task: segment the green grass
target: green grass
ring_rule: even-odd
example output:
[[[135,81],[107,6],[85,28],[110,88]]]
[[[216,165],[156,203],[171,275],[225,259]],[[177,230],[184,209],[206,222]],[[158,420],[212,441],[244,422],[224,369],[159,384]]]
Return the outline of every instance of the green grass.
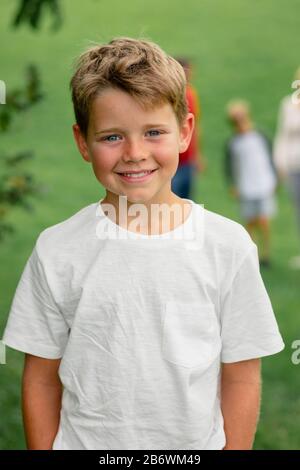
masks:
[[[10,132],[1,136],[0,150],[13,153],[18,150],[31,149],[36,153],[31,167],[38,180],[47,186],[48,192],[35,202],[35,211],[32,215],[17,209],[11,216],[17,232],[0,246],[0,287],[0,332],[4,327],[8,311],[19,277],[37,236],[45,227],[58,223],[88,204],[97,200],[104,195],[104,190],[95,179],[90,165],[84,162],[76,149],[72,134],[73,113],[68,87],[73,60],[90,41],[107,41],[116,35],[145,36],[157,42],[171,54],[189,54],[194,58],[195,66],[194,82],[200,93],[203,117],[204,150],[209,164],[208,173],[197,178],[194,199],[209,209],[239,221],[237,206],[227,195],[222,173],[223,144],[229,133],[224,118],[224,106],[231,97],[245,97],[251,101],[255,121],[271,138],[274,134],[279,100],[291,91],[294,70],[298,65],[299,52],[296,46],[299,35],[299,20],[300,6],[298,0],[290,0],[287,5],[271,0],[245,2],[241,0],[190,0],[186,5],[179,1],[154,0],[150,2],[111,0],[63,0],[64,26],[57,34],[50,33],[51,18],[45,18],[41,32],[35,33],[24,27],[12,32],[8,27],[17,2],[2,0],[0,21],[1,61],[0,79],[6,82],[8,90],[21,85],[25,65],[31,61],[39,65],[46,99],[24,115],[16,119]],[[292,341],[299,338],[299,299],[300,273],[288,270],[287,259],[300,250],[293,211],[286,188],[279,191],[279,213],[273,224],[274,268],[262,272],[286,346],[283,353],[263,359],[263,396],[261,418],[255,442],[256,449],[295,449],[300,447],[299,410],[300,368],[291,363]],[[7,365],[0,366],[0,449],[25,449],[20,412],[20,382],[23,354],[10,349],[7,353]]]

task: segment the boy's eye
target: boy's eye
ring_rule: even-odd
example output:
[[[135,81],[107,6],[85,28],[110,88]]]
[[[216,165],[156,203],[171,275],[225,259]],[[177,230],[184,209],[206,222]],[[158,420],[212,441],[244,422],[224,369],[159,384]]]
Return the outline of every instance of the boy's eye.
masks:
[[[151,130],[147,132],[151,133],[153,136],[159,135],[162,133],[158,130]]]
[[[114,135],[110,135],[103,138],[102,140],[112,142],[116,141],[115,137],[121,137],[115,134]]]

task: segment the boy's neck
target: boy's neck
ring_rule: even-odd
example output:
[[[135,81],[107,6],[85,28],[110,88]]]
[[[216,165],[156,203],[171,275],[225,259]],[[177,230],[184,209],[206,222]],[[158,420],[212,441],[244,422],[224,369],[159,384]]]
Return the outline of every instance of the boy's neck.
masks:
[[[189,216],[191,207],[187,211],[187,205],[191,205],[184,200],[173,193],[171,193],[168,198],[161,202],[155,201],[150,201],[141,203],[147,210],[147,217],[143,220],[141,226],[137,224],[137,228],[136,232],[151,235],[160,235],[168,231],[172,231],[177,227],[183,224]],[[114,206],[116,217],[115,223],[126,229],[135,220],[140,216],[139,211],[133,216],[128,214],[130,208],[134,203],[125,198],[122,202],[122,214],[120,210],[119,195],[115,195],[111,198],[106,196],[101,203],[101,205],[106,204],[111,204]],[[159,205],[161,204],[166,204],[170,207],[174,204],[178,204],[180,211],[180,220],[174,221],[174,218],[171,214],[170,220],[164,223],[163,218],[163,214],[159,212],[158,217],[154,219],[151,209],[152,205]],[[124,207],[128,209],[124,212]],[[167,224],[167,229],[165,228],[165,224]],[[129,230],[132,231],[132,225]]]
[[[249,131],[253,130],[254,127],[251,121],[244,121],[246,122],[241,122],[236,125],[236,131],[239,133],[245,133]]]

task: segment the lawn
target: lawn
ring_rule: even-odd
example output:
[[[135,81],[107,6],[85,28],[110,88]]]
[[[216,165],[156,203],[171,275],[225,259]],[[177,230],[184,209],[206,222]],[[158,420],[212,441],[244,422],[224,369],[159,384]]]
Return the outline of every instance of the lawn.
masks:
[[[1,65],[0,79],[6,82],[8,90],[22,85],[24,67],[30,62],[36,63],[40,70],[45,99],[25,114],[17,116],[9,132],[1,135],[0,151],[8,153],[26,149],[35,151],[35,159],[28,165],[36,177],[47,189],[34,203],[35,210],[32,214],[17,209],[9,216],[17,230],[0,245],[0,327],[1,337],[10,305],[18,280],[38,235],[44,228],[62,221],[86,205],[99,200],[105,193],[93,175],[91,166],[83,161],[75,146],[72,134],[73,113],[68,85],[72,70],[72,60],[92,41],[106,42],[115,36],[147,37],[157,42],[172,55],[187,54],[193,58],[195,68],[193,82],[199,91],[201,102],[204,151],[208,162],[207,173],[197,177],[194,189],[194,200],[209,209],[240,222],[235,202],[228,196],[222,171],[224,142],[229,134],[224,115],[224,107],[227,101],[235,96],[247,98],[251,102],[254,119],[259,127],[273,138],[276,127],[278,105],[281,98],[290,93],[294,72],[299,64],[299,52],[296,47],[299,29],[300,3],[296,0],[291,0],[283,7],[282,2],[251,0],[190,0],[184,5],[179,1],[154,0],[150,2],[111,0],[62,0],[64,19],[63,27],[56,33],[50,32],[51,20],[45,16],[40,32],[34,32],[25,27],[12,31],[9,26],[17,1],[2,0],[0,17]],[[287,260],[300,250],[293,210],[287,189],[282,186],[278,194],[279,212],[273,223],[273,240],[274,266],[262,272],[286,346],[282,353],[263,359],[263,395],[261,417],[255,441],[255,449],[300,449],[299,411],[300,367],[291,363],[292,341],[300,338],[299,302],[300,272],[289,270]],[[23,354],[7,348],[7,365],[0,365],[0,449],[25,449],[20,410],[20,382]]]

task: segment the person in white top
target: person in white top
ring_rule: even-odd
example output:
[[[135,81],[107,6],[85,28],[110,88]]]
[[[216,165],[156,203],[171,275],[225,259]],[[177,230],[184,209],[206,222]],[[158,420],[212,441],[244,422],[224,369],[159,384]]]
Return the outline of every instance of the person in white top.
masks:
[[[277,130],[274,142],[274,161],[282,181],[287,181],[294,203],[299,230],[300,232],[300,66],[295,75],[295,80],[294,84],[296,89],[292,94],[283,98],[280,104],[278,116]],[[290,266],[296,268],[300,269],[300,255],[293,257],[290,261]]]
[[[26,441],[28,449],[151,450],[252,449],[258,419],[261,387],[260,358],[280,352],[285,346],[259,270],[257,247],[247,232],[240,224],[208,210],[191,200],[183,200],[171,192],[171,181],[176,171],[180,152],[187,148],[193,131],[194,115],[188,112],[185,96],[185,75],[181,65],[152,41],[119,37],[103,45],[93,46],[81,55],[71,82],[76,121],[72,129],[81,156],[93,165],[94,174],[105,189],[105,197],[83,208],[69,218],[43,230],[38,237],[22,274],[11,307],[3,338],[4,344],[26,353],[23,377],[23,412]]]
[[[250,115],[249,104],[243,100],[234,100],[227,104],[227,117],[233,129],[233,134],[226,143],[225,152],[225,173],[229,183],[231,194],[239,200],[242,220],[243,218],[246,228],[254,240],[261,239],[260,252],[260,265],[270,267],[270,248],[271,228],[270,219],[276,213],[277,207],[274,193],[277,186],[277,176],[272,157],[271,143],[264,133],[255,128]]]

